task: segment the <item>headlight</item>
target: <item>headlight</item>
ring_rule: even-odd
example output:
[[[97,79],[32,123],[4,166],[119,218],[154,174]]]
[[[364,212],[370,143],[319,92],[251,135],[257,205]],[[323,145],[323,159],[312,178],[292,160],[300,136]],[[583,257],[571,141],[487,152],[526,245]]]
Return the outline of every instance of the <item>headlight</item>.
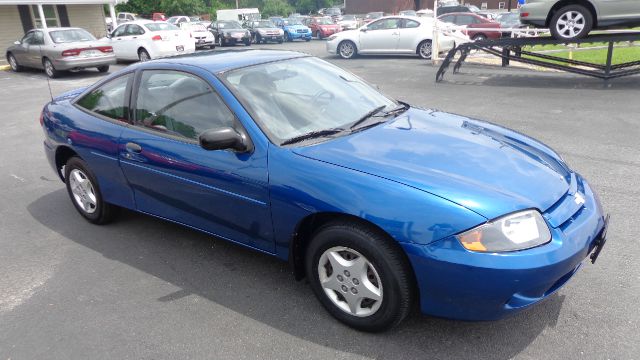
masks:
[[[279,35],[284,35],[284,30],[280,29],[277,31],[279,31]]]
[[[471,251],[480,252],[503,252],[520,250],[532,248],[547,243],[551,240],[551,234],[549,229],[541,214],[535,210],[527,210],[520,212],[514,213],[497,219],[460,234],[456,236],[464,248]]]
[[[337,35],[333,35],[331,36],[326,40],[330,41],[335,40],[337,37]]]

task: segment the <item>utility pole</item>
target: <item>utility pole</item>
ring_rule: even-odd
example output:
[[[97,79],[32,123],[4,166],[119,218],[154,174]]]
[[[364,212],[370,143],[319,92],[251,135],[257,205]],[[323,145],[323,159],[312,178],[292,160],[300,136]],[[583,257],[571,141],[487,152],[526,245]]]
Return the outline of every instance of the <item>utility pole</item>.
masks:
[[[239,0],[236,0],[236,9],[240,8],[239,7]]]

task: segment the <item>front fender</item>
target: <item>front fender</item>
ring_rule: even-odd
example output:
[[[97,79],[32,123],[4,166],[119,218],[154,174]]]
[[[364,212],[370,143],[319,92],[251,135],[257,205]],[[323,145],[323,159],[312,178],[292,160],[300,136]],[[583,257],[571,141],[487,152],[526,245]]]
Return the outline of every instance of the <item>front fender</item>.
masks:
[[[311,214],[328,212],[353,215],[374,224],[385,231],[398,242],[423,244],[430,243],[473,227],[486,221],[487,219],[463,207],[438,196],[384,178],[305,157],[294,153],[290,149],[270,146],[269,155],[269,170],[272,213],[277,255],[285,260],[288,256],[289,245],[296,228],[302,219]]]

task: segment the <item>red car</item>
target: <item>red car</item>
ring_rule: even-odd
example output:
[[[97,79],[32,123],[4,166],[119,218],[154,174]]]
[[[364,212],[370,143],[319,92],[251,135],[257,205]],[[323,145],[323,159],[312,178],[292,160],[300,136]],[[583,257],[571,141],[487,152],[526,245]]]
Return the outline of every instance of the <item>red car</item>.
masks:
[[[469,12],[463,13],[448,13],[437,18],[444,22],[451,23],[460,26],[465,26],[468,30],[464,33],[474,40],[497,39],[502,38],[502,32],[498,31],[484,30],[494,28],[498,29],[501,28],[500,23]],[[483,29],[474,31],[474,28]]]
[[[308,18],[303,21],[303,24],[310,28],[313,36],[317,37],[318,39],[322,39],[330,36],[340,31],[341,31],[341,26],[333,22],[331,18],[327,17],[318,17],[314,18]]]

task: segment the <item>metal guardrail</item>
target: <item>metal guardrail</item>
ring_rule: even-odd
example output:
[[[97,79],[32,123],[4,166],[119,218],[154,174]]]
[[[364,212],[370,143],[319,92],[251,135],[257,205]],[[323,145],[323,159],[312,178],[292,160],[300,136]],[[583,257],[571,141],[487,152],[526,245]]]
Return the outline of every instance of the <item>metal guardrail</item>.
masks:
[[[615,43],[626,42],[640,42],[640,32],[632,32],[627,31],[593,35],[582,39],[573,40],[569,42],[548,37],[533,37],[503,38],[495,40],[486,40],[464,43],[456,46],[447,53],[436,75],[436,83],[441,81],[457,53],[461,54],[453,67],[453,74],[457,73],[471,51],[478,50],[501,58],[503,67],[509,65],[510,61],[514,61],[551,69],[599,78],[605,80],[633,75],[640,74],[640,59],[613,65],[612,60]],[[538,53],[533,51],[524,50],[522,47],[540,45],[582,44],[584,43],[607,43],[607,59],[604,65],[569,59],[551,55]]]

